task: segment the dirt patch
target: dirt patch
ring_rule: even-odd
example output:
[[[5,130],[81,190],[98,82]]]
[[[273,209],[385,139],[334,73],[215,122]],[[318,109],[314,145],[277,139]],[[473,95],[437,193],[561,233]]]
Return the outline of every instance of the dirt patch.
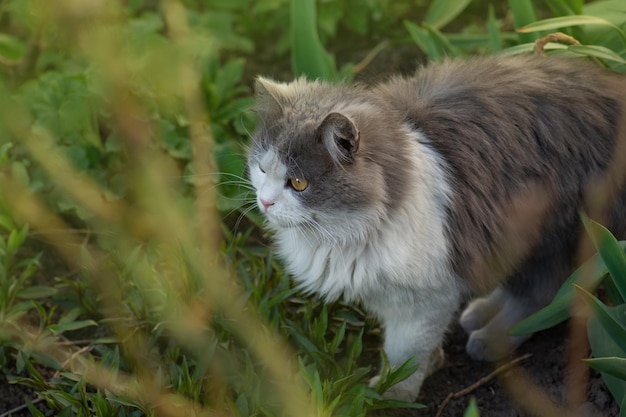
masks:
[[[519,367],[515,370],[510,369],[487,381],[483,381],[494,372],[494,365],[472,361],[465,352],[464,347],[467,337],[459,326],[455,326],[449,335],[444,346],[446,353],[446,362],[443,367],[425,381],[418,401],[429,408],[422,410],[395,410],[381,415],[400,417],[432,417],[441,412],[440,417],[458,417],[463,415],[472,397],[475,398],[482,417],[528,417],[535,415],[526,410],[540,399],[534,397],[533,390],[538,390],[561,407],[566,403],[568,327],[564,324],[535,335],[518,349],[515,356],[499,365],[506,366],[517,358],[530,355],[519,363]],[[588,397],[580,409],[580,415],[585,417],[600,416],[613,417],[619,415],[619,408],[604,384],[599,374],[591,372],[588,385]],[[525,396],[521,403],[505,386],[506,382],[514,385]],[[463,391],[469,387],[472,391],[452,399],[439,411],[449,395]],[[524,386],[525,380],[532,382],[532,387]],[[559,415],[572,415],[563,411]]]

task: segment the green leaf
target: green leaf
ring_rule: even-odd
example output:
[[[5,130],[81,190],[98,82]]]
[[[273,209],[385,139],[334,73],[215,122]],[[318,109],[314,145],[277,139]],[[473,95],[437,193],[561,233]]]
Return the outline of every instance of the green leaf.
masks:
[[[25,49],[24,43],[19,39],[12,36],[4,33],[0,33],[0,56],[13,61],[17,61],[23,57]]]
[[[314,79],[318,78],[330,80],[335,78],[335,72],[333,59],[325,50],[319,38],[316,26],[317,22],[315,4],[315,0],[291,0],[291,29],[292,51],[292,65],[295,76],[305,75]]]
[[[592,290],[596,288],[604,278],[608,271],[599,254],[595,254],[572,274],[561,287],[550,304],[527,318],[519,322],[508,331],[510,335],[518,335],[527,334],[546,329],[554,326],[569,318],[572,315],[570,310],[575,292],[573,284],[578,284],[585,288]],[[622,250],[626,250],[626,242],[619,242]]]
[[[623,358],[626,354],[615,342],[601,323],[598,315],[592,315],[588,322],[587,329],[590,343],[594,357],[598,358],[617,357]],[[602,372],[602,377],[614,398],[621,406],[622,416],[626,408],[626,382],[612,375]],[[615,307],[610,308],[611,313],[617,317],[626,317],[626,305],[620,305]]]
[[[480,417],[480,415],[476,402],[476,400],[473,396],[470,401],[470,403],[464,414],[464,417]]]
[[[55,287],[42,286],[30,286],[20,290],[17,294],[18,297],[22,299],[36,299],[50,297],[55,295],[59,292]]]
[[[404,21],[405,26],[413,40],[422,51],[427,55],[430,60],[434,60],[440,58],[442,55],[442,53],[438,47],[435,42],[431,37],[426,29],[415,24],[409,21]]]
[[[626,59],[623,58],[610,49],[600,45],[581,45],[577,46],[569,46],[568,49],[569,51],[587,56],[593,57],[606,60],[617,62],[622,64],[626,64]]]
[[[68,331],[72,331],[82,329],[86,327],[92,326],[96,326],[98,325],[95,321],[91,320],[82,320],[78,321],[63,323],[56,324],[49,326],[49,329],[53,334],[58,335]]]
[[[596,248],[613,279],[613,281],[620,294],[622,299],[626,299],[626,257],[619,243],[610,231],[603,226],[591,220],[586,216],[582,214],[582,221]]]
[[[530,43],[526,43],[510,47],[503,50],[500,52],[504,55],[514,55],[532,53],[534,52],[535,43],[534,42]],[[555,50],[563,50],[568,49],[569,46],[558,43],[553,42],[549,42],[543,47],[544,51]]]
[[[532,0],[508,0],[509,7],[512,15],[513,15],[514,24],[515,28],[521,28],[537,20],[537,17]],[[523,33],[519,35],[519,37],[522,43],[532,42],[540,36],[539,34],[527,34]]]
[[[546,0],[546,3],[552,12],[553,15],[558,16],[566,16],[570,15],[581,14],[583,10],[575,11],[569,3],[564,0]]]
[[[617,314],[615,308],[608,307],[590,293],[579,286],[575,286],[579,293],[591,308],[600,325],[605,329],[607,333],[613,340],[616,345],[624,352],[626,352],[626,320],[621,316]]]
[[[26,399],[26,405],[29,411],[33,417],[45,417],[45,415],[35,407],[32,402],[28,399]]]
[[[494,53],[499,52],[502,48],[501,49],[502,41],[500,35],[500,30],[498,22],[495,15],[495,10],[492,4],[489,5],[487,24],[488,42],[490,50]]]
[[[460,14],[469,4],[471,0],[434,0],[429,7],[423,22],[434,28],[439,29],[446,25]]]
[[[603,357],[599,358],[587,359],[583,361],[589,365],[589,366],[599,371],[613,376],[622,380],[626,381],[626,358],[622,357]]]
[[[427,55],[430,60],[435,60],[449,55],[456,56],[462,55],[461,51],[457,48],[437,29],[424,22],[420,27],[409,21],[404,21],[405,25],[411,37],[415,42]]]
[[[368,408],[372,410],[394,408],[417,409],[423,409],[427,408],[427,406],[419,403],[406,401],[398,400],[385,399],[377,402],[373,405]]]
[[[529,24],[528,24],[516,30],[521,33],[527,33],[539,31],[551,31],[567,27],[587,25],[597,25],[609,27],[615,30],[626,44],[626,33],[621,28],[602,18],[586,15],[577,15],[575,16],[570,16],[558,17],[546,19]]]

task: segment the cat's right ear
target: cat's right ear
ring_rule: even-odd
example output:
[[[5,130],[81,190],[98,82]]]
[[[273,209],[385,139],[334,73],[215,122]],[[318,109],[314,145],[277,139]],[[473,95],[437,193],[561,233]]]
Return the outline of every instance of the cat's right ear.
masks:
[[[258,113],[269,115],[274,115],[282,112],[282,103],[285,93],[286,85],[272,80],[261,77],[258,77],[255,82],[255,86],[256,104],[254,109]]]
[[[352,161],[354,153],[358,151],[360,139],[360,133],[354,121],[349,117],[341,113],[333,112],[326,116],[318,129],[321,137],[333,160],[339,164]]]

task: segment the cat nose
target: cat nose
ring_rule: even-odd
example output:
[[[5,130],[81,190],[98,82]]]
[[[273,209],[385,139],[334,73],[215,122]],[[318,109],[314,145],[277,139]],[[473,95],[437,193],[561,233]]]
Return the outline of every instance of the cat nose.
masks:
[[[260,202],[263,207],[263,208],[267,210],[270,206],[274,205],[274,203],[273,201],[269,201],[265,200],[262,198],[260,198]]]

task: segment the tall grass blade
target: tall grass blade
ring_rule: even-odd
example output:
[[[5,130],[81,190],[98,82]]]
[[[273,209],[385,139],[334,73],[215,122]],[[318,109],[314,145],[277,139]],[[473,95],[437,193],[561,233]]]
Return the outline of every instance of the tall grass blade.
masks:
[[[626,59],[625,59],[610,49],[599,45],[581,45],[577,46],[570,46],[568,49],[572,52],[578,53],[587,56],[615,62],[626,65]]]
[[[538,20],[532,0],[507,0],[513,17],[515,28],[520,28],[530,24]],[[541,36],[541,34],[527,34],[522,32],[519,36],[521,43],[532,42]]]
[[[494,53],[500,52],[502,48],[502,42],[500,34],[500,30],[498,22],[495,15],[495,10],[492,4],[490,4],[488,12],[487,27],[489,49]]]
[[[437,29],[442,28],[459,15],[469,4],[471,0],[434,0],[431,4],[427,11],[423,22]]]
[[[295,76],[305,75],[313,79],[319,78],[329,80],[334,79],[335,75],[333,59],[325,50],[319,38],[317,28],[317,17],[314,0],[291,0],[291,27],[292,65],[293,71]]]
[[[435,60],[443,56],[443,53],[440,49],[436,44],[434,39],[430,35],[426,29],[415,24],[409,21],[405,21],[404,23],[410,35],[413,40],[422,51],[428,56],[429,60]]]
[[[578,14],[582,13],[582,10],[578,13],[574,10],[569,2],[565,0],[546,0],[547,5],[555,16],[566,16]]]
[[[523,33],[528,33],[540,31],[551,31],[567,27],[590,25],[597,25],[609,27],[615,30],[626,46],[626,33],[619,27],[610,22],[609,21],[599,17],[586,15],[577,15],[575,16],[570,16],[551,18],[531,23],[517,29],[518,32]]]

